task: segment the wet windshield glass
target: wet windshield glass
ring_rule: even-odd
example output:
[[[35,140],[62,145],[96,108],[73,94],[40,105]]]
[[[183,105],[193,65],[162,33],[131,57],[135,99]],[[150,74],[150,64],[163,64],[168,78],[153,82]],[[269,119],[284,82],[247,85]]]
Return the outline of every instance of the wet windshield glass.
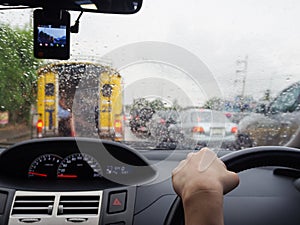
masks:
[[[202,112],[193,112],[191,116],[191,121],[194,122],[199,122],[199,123],[203,122],[210,123],[211,121],[223,123],[228,121],[225,119],[225,115],[220,113]]]
[[[201,146],[210,146],[230,150],[237,150],[252,146],[271,145],[284,145],[293,138],[300,124],[299,109],[299,68],[300,49],[298,28],[300,24],[300,3],[292,0],[260,1],[240,1],[236,0],[218,1],[188,0],[184,2],[175,0],[145,2],[141,10],[134,15],[115,15],[84,12],[80,20],[79,34],[71,33],[70,60],[49,60],[33,58],[33,9],[11,10],[2,10],[0,16],[0,145],[5,146],[24,140],[39,138],[68,136],[98,138],[121,142],[139,149],[197,149]],[[63,46],[64,35],[52,36],[43,34],[43,45]],[[70,12],[72,26],[80,13]]]

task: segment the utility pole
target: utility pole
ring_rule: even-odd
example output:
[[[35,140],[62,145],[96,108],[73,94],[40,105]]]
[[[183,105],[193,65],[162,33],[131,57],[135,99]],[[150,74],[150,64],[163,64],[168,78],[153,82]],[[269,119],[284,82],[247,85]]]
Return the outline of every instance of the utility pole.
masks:
[[[236,68],[236,77],[235,84],[237,88],[239,88],[241,84],[241,90],[239,90],[241,94],[242,99],[243,98],[245,94],[245,88],[247,75],[248,63],[248,56],[246,55],[247,56],[243,59],[239,60],[236,61],[237,70]]]

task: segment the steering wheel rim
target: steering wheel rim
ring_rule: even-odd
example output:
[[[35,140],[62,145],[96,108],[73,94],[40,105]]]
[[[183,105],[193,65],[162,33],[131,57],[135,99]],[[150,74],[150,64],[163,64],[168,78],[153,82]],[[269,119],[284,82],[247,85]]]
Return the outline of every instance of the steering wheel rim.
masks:
[[[295,148],[278,146],[261,146],[259,147],[255,147],[242,150],[230,153],[220,158],[225,164],[228,170],[238,173],[239,172],[249,169],[266,166],[275,166],[286,167],[300,170],[300,150]],[[169,212],[166,220],[164,225],[184,224],[184,216],[182,202],[179,195],[175,200]]]

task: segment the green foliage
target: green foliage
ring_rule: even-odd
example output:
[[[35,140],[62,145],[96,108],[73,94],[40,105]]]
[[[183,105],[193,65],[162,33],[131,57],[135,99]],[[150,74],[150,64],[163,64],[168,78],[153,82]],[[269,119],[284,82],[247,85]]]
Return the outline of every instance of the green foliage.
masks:
[[[165,105],[161,99],[156,99],[150,102],[150,107],[155,111],[165,110]]]
[[[166,105],[161,99],[157,98],[151,101],[148,100],[144,98],[137,98],[139,99],[135,99],[132,105],[131,104],[130,110],[133,111],[139,110],[143,108],[151,108],[154,112],[157,111],[162,111],[170,109],[176,110],[180,110],[182,107],[178,104],[177,100],[174,100],[173,104],[171,107],[167,107]]]
[[[220,98],[216,97],[214,97],[208,100],[204,103],[203,108],[207,109],[216,110],[222,110],[224,107],[224,101]]]
[[[232,99],[222,99],[217,97],[213,97],[205,102],[203,106],[203,108],[208,109],[220,111],[224,111],[241,112],[245,112],[253,110],[253,106],[254,106],[256,102],[252,96],[244,96],[244,97],[237,95],[239,96],[236,96]]]
[[[9,111],[11,116],[11,122],[21,122],[27,119],[27,116],[29,112],[30,106],[35,100],[35,86],[37,77],[36,71],[41,62],[33,57],[33,43],[32,39],[33,35],[33,30],[26,28],[21,29],[17,28],[14,29],[6,25],[0,25],[0,107],[2,111]]]
[[[181,105],[178,103],[177,99],[176,99],[172,102],[172,106],[169,108],[172,110],[179,111],[183,109]]]
[[[150,106],[150,102],[144,98],[137,98],[139,99],[134,99],[133,103],[131,107],[131,110],[138,110],[143,108],[148,107]]]

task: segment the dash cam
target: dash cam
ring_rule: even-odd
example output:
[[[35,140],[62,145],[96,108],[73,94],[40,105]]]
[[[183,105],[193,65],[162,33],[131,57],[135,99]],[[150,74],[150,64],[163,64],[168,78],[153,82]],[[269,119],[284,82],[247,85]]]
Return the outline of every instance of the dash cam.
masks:
[[[55,11],[47,11],[40,9],[36,9],[34,12],[34,55],[36,58],[47,59],[69,59],[70,55],[70,14],[66,11],[61,10]]]

